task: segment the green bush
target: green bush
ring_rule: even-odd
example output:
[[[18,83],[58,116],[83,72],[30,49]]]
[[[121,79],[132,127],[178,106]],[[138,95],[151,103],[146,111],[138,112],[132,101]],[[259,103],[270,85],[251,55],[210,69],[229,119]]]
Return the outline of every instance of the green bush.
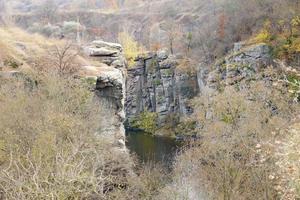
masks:
[[[197,123],[195,120],[191,119],[187,119],[181,122],[177,125],[175,130],[176,134],[181,135],[196,135],[197,133],[196,129]]]
[[[4,61],[4,65],[12,68],[15,69],[19,68],[22,64],[23,63],[20,63],[14,59],[7,59]]]
[[[80,28],[83,26],[79,23],[74,21],[65,21],[63,24],[63,30],[65,34],[72,33],[73,33],[77,32],[78,28]]]
[[[61,28],[58,26],[57,26],[50,24],[44,25],[36,23],[34,23],[30,28],[29,26],[28,31],[34,33],[39,33],[48,37],[59,37],[61,34]]]
[[[289,86],[289,92],[292,96],[294,99],[294,101],[299,102],[300,100],[300,77],[294,74],[288,74],[286,78],[286,80]]]
[[[133,122],[133,126],[137,128],[139,128],[143,130],[148,133],[153,134],[156,132],[157,128],[157,121],[158,114],[154,112],[145,111],[141,113],[137,119]]]

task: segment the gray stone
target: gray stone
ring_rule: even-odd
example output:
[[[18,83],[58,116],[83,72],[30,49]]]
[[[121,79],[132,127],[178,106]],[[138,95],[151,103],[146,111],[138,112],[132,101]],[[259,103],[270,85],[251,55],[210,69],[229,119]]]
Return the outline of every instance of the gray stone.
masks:
[[[0,71],[0,77],[6,79],[14,78],[20,76],[18,75],[22,75],[21,72],[17,71],[1,71],[0,69],[1,73]]]
[[[99,48],[103,48],[104,46],[104,48],[113,49],[117,49],[118,51],[122,51],[122,46],[120,44],[116,43],[111,43],[100,40],[95,40],[97,41],[93,41],[92,43],[95,47]]]
[[[111,142],[115,144],[115,146],[124,150],[126,149],[125,144],[125,131],[124,127],[125,115],[125,109],[124,105],[125,101],[125,93],[126,89],[125,85],[126,73],[126,61],[123,54],[121,45],[102,41],[95,41],[85,49],[87,54],[95,58],[99,66],[85,66],[80,69],[80,74],[83,78],[96,79],[95,92],[95,99],[97,99],[99,103],[102,118],[99,124],[99,132],[102,134],[107,135],[107,139],[111,140]]]
[[[164,60],[168,58],[168,54],[167,50],[161,50],[157,52],[157,57],[159,61],[160,61]]]
[[[139,56],[136,60],[136,67],[128,70],[127,82],[126,89],[127,87],[126,104],[125,102],[126,111],[127,125],[131,126],[130,122],[134,119],[138,117],[140,113],[145,111],[156,112],[158,116],[157,120],[159,128],[168,125],[165,123],[170,122],[170,115],[176,115],[185,116],[191,113],[187,102],[197,94],[197,81],[196,76],[183,75],[175,73],[177,64],[178,62],[176,58],[171,56],[159,55],[152,52],[145,55]]]
[[[213,89],[216,89],[218,84],[229,85],[233,85],[240,82],[245,79],[248,80],[252,79],[260,70],[262,70],[272,63],[271,50],[269,46],[265,44],[259,44],[250,46],[246,46],[243,42],[235,44],[234,52],[230,56],[225,57],[224,62],[217,63],[214,70],[208,73],[206,80],[206,87]]]
[[[259,45],[255,45],[247,47],[242,48],[239,52],[236,52],[229,56],[224,60],[226,60],[225,67],[233,68],[237,69],[246,68],[244,67],[252,68],[252,70],[256,71],[260,68],[268,66],[271,62],[272,58],[271,57],[271,51],[269,46],[265,44],[257,44]]]
[[[0,57],[0,71],[2,71],[4,67],[4,63],[1,59]]]
[[[173,67],[178,65],[178,61],[177,60],[173,58],[172,60],[172,58],[170,59],[163,60],[162,63],[161,61],[159,65],[160,69],[169,69]]]
[[[93,47],[89,48],[89,55],[92,56],[117,56],[117,55],[119,52],[120,51],[107,49],[103,47],[99,48],[91,48]]]
[[[235,52],[239,52],[243,47],[245,45],[244,42],[238,42],[234,44],[234,48],[233,51]]]

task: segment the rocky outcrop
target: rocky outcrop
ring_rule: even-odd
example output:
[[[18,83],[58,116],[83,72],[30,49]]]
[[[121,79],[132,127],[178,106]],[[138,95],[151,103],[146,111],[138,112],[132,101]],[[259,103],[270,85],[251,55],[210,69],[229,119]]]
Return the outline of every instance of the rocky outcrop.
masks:
[[[179,59],[174,56],[168,55],[164,50],[156,53],[150,53],[140,56],[136,60],[136,65],[128,70],[126,104],[127,126],[132,128],[132,123],[138,118],[141,113],[146,111],[158,113],[157,124],[159,128],[175,123],[180,119],[177,118],[187,116],[192,112],[191,108],[188,104],[188,100],[194,97],[198,92],[196,75],[191,75],[187,73],[179,73],[176,69],[179,63]]]
[[[123,56],[121,44],[109,43],[102,41],[94,41],[92,44],[85,48],[85,50],[94,60],[99,62],[97,66],[84,66],[81,70],[81,76],[82,76],[94,83],[95,97],[100,104],[100,110],[102,119],[99,123],[100,128],[99,132],[106,135],[108,139],[113,141],[117,147],[125,148],[125,130],[123,125],[125,118],[125,109],[124,105],[125,99],[125,83],[126,61]]]
[[[193,112],[192,108],[189,105],[189,100],[196,96],[200,92],[215,92],[221,89],[227,85],[233,85],[244,80],[251,80],[261,71],[265,69],[268,65],[272,64],[271,49],[265,44],[259,44],[248,46],[243,43],[237,43],[232,53],[219,61],[212,67],[206,67],[200,63],[199,70],[195,74],[187,73],[177,70],[179,65],[182,65],[182,60],[168,54],[164,51],[154,53],[150,53],[140,56],[136,60],[136,65],[130,69],[128,69],[126,101],[126,125],[131,129],[134,121],[138,119],[139,115],[145,111],[158,113],[157,124],[159,128],[166,126],[174,127],[178,121],[180,123],[180,118],[187,116]]]
[[[215,66],[215,70],[208,73],[205,78],[204,77],[207,86],[212,89],[218,89],[222,85],[224,86],[229,85],[233,85],[245,79],[249,79],[254,78],[257,73],[263,70],[272,63],[271,49],[268,45],[264,44],[258,44],[250,46],[244,46],[244,43],[236,43],[232,54],[217,62]]]

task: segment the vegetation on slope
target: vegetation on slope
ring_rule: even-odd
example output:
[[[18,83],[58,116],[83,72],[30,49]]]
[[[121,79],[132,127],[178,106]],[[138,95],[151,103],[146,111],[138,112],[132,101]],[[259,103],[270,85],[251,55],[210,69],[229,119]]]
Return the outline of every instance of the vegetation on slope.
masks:
[[[288,198],[298,193],[298,167],[296,167],[297,149],[293,149],[298,143],[297,139],[290,140],[292,136],[298,138],[299,131],[294,128],[288,129],[290,133],[286,138],[284,134],[285,129],[298,114],[300,109],[299,104],[289,93],[289,87],[285,81],[280,81],[285,74],[271,67],[260,76],[272,78],[274,85],[270,84],[266,81],[260,80],[241,82],[237,85],[225,87],[222,92],[212,94],[206,91],[199,97],[194,99],[195,114],[193,119],[198,123],[198,133],[202,139],[191,144],[182,155],[178,156],[173,174],[174,182],[165,188],[161,193],[162,199],[166,199],[171,192],[172,198],[185,199],[279,199],[294,199]],[[275,174],[278,169],[282,175]],[[290,181],[290,185],[282,186]],[[283,152],[290,155],[286,157]],[[283,137],[285,142],[281,143]]]
[[[139,43],[132,38],[128,32],[122,32],[118,34],[118,39],[123,48],[126,59],[128,63],[128,67],[131,68],[135,64],[135,60],[138,56],[139,55],[143,53],[144,49]]]
[[[1,169],[0,178],[0,190],[3,199],[63,199],[104,198],[106,193],[117,185],[122,188],[125,183],[130,164],[127,158],[122,158],[123,154],[114,149],[97,131],[99,118],[98,111],[99,105],[93,101],[93,95],[80,81],[65,77],[61,77],[54,74],[33,74],[24,79],[2,82],[0,89],[0,108],[1,156],[0,165]],[[110,173],[118,169],[116,173]]]
[[[30,34],[16,27],[0,27],[0,64],[4,65],[8,67],[18,68],[20,66],[28,67],[31,60],[33,60],[32,55],[39,56],[46,53],[46,49],[55,44],[59,42],[49,39],[37,34]],[[13,63],[17,63],[14,66]]]
[[[94,102],[90,91],[82,82],[68,77],[73,71],[73,64],[65,63],[61,53],[68,49],[70,45],[27,34],[16,28],[0,28],[0,63],[9,69],[29,66],[40,72],[30,73],[26,79],[1,80],[0,91],[0,196],[5,199],[191,199],[299,199],[299,125],[295,116],[299,115],[300,86],[299,69],[300,37],[299,1],[266,0],[208,1],[191,0],[189,3],[176,1],[150,1],[137,10],[150,12],[144,14],[147,27],[141,30],[147,34],[115,33],[123,44],[130,66],[141,49],[138,42],[154,49],[168,47],[171,53],[183,53],[187,58],[183,59],[180,69],[194,73],[189,67],[196,58],[197,63],[202,61],[209,65],[232,49],[233,43],[254,36],[248,43],[254,44],[264,42],[272,47],[274,57],[285,61],[293,67],[271,68],[265,69],[252,80],[242,81],[230,86],[226,85],[219,92],[212,94],[208,92],[194,100],[194,115],[179,128],[198,134],[202,139],[191,144],[178,157],[171,175],[173,180],[170,184],[162,171],[145,169],[135,175],[131,174],[132,167],[127,156],[115,150],[98,131],[97,123],[100,119],[96,108],[102,108]],[[56,23],[60,18],[55,15],[57,8],[46,0],[33,15],[42,16],[41,24]],[[138,126],[152,132],[156,129],[155,113],[142,113]],[[140,15],[133,17],[131,29],[140,28]],[[103,26],[92,31],[93,37],[103,36]],[[109,1],[114,10],[123,2]],[[76,50],[72,50],[66,60],[76,58]],[[131,18],[125,10],[122,16],[126,22]],[[90,6],[99,6],[103,1],[91,1]],[[77,31],[78,23],[72,24],[72,32]],[[149,30],[153,31],[154,38],[148,39]],[[44,50],[54,45],[60,46],[49,51]],[[84,26],[95,26],[96,22],[90,22]],[[79,16],[80,12],[74,8],[75,15]],[[125,25],[119,27],[121,32]],[[289,69],[288,73],[282,69]]]
[[[102,104],[96,101],[93,93],[86,82],[73,77],[73,68],[77,61],[70,45],[61,41],[52,40],[48,41],[43,36],[31,37],[26,33],[16,28],[6,28],[1,30],[3,46],[7,51],[1,52],[2,58],[13,57],[22,61],[27,61],[28,67],[18,67],[18,73],[8,77],[0,77],[0,199],[105,199],[148,199],[157,194],[159,188],[163,186],[167,180],[164,171],[158,167],[136,168],[128,154],[115,147],[107,137],[100,132],[99,121],[106,121],[100,113]],[[13,39],[13,35],[25,45],[22,53],[18,54],[18,46]],[[10,66],[5,65],[4,72],[12,70]],[[33,52],[36,57],[32,57]],[[136,169],[135,174],[132,169]]]
[[[264,27],[250,42],[258,43],[262,42],[266,43],[271,46],[273,51],[274,57],[284,60],[291,64],[295,66],[299,66],[300,42],[299,38],[300,36],[300,20],[299,16],[295,16],[291,19],[282,19],[276,22],[272,21],[266,21]]]

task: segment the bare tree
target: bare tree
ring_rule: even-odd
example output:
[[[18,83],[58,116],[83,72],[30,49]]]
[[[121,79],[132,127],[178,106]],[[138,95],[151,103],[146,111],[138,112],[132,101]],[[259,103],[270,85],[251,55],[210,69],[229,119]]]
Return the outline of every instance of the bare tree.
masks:
[[[79,54],[79,51],[76,46],[69,42],[67,42],[62,45],[56,45],[51,48],[50,49],[47,53],[47,55],[45,55],[39,58],[38,59],[34,65],[33,65],[36,70],[42,73],[46,72],[55,72],[59,75],[63,76],[67,75],[71,75],[75,73],[79,70],[80,65],[77,61],[76,59]]]
[[[165,23],[165,24],[162,25],[162,29],[166,31],[166,33],[168,40],[168,46],[171,54],[174,54],[174,50],[175,42],[178,41],[178,40],[181,35],[180,26],[176,24],[176,22],[172,20],[170,20]]]
[[[74,45],[68,42],[61,46],[56,46],[50,51],[50,55],[52,58],[53,66],[57,71],[58,73],[62,75],[71,74],[75,73],[79,68],[79,64],[75,62],[76,57],[78,56],[79,52],[75,47]]]

